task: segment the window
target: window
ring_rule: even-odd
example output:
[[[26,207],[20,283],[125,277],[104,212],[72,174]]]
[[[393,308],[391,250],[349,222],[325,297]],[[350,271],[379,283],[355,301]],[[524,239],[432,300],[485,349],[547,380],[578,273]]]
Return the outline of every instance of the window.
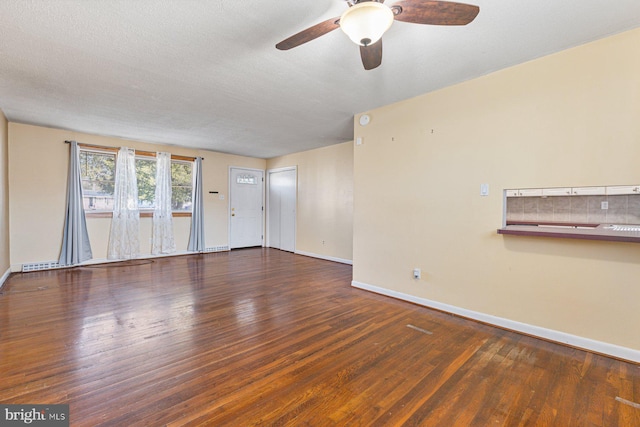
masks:
[[[81,174],[83,193],[83,200],[85,211],[90,212],[112,212],[114,204],[115,170],[116,153],[80,149],[80,156]],[[192,184],[193,162],[178,160],[172,160],[172,208],[174,212],[191,212],[193,182]],[[138,187],[139,208],[143,211],[154,209],[156,161],[154,157],[141,157],[136,157],[136,171]]]
[[[172,211],[186,211],[191,212],[192,208],[193,178],[193,162],[179,161],[172,161],[172,169],[171,173],[172,177]]]
[[[257,184],[257,178],[255,175],[247,174],[241,174],[237,176],[236,180],[237,184],[248,184],[253,185]]]
[[[192,162],[180,161],[172,160],[171,174],[172,182],[172,210],[175,212],[190,212],[192,203]],[[138,187],[138,197],[139,201],[138,206],[141,210],[150,210],[154,208],[155,190],[156,161],[155,158],[145,157],[138,157],[136,160],[136,172]]]
[[[79,154],[80,158],[81,179],[83,192],[83,204],[86,211],[109,211],[113,210],[114,202],[115,161],[115,154],[113,153],[80,150]]]
[[[136,175],[138,190],[138,208],[142,210],[147,209],[154,209],[155,190],[156,158],[148,158],[136,157],[135,161],[136,171]]]

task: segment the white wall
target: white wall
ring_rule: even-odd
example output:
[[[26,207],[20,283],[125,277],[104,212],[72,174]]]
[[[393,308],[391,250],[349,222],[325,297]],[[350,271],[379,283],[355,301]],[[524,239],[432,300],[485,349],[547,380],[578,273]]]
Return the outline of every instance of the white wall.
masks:
[[[640,30],[634,30],[389,106],[370,111],[371,123],[363,128],[355,121],[355,137],[363,137],[364,145],[354,147],[354,283],[398,296],[512,322],[510,326],[529,325],[532,332],[546,330],[580,338],[579,346],[594,340],[613,352],[619,347],[637,351],[629,356],[640,359],[640,336],[635,325],[640,324],[640,244],[616,243],[498,235],[503,209],[502,190],[508,188],[640,184]],[[413,267],[422,268],[423,280],[412,279]],[[480,197],[481,183],[490,185],[490,196]]]
[[[0,109],[0,288],[8,274],[10,266],[10,251],[9,228],[9,202],[8,171],[8,123],[2,111]]]
[[[63,141],[74,140],[83,143],[114,147],[124,146],[147,151],[165,151],[180,155],[204,158],[203,165],[205,228],[205,247],[228,246],[228,188],[229,166],[236,166],[260,169],[266,169],[266,160],[173,146],[165,146],[23,124],[9,123],[9,207],[11,223],[10,231],[11,241],[10,250],[12,271],[18,271],[24,263],[56,261],[59,257],[64,221],[69,146]],[[111,219],[88,217],[87,223],[94,259],[106,259],[106,255]],[[191,217],[176,217],[174,221],[174,233],[178,251],[187,251]],[[151,218],[141,218],[141,256],[150,255]],[[217,191],[226,196],[223,201],[208,191]]]
[[[275,169],[283,167],[297,166],[298,181],[296,244],[296,251],[308,255],[350,263],[352,259],[353,236],[353,141],[270,159],[267,163],[267,169]]]

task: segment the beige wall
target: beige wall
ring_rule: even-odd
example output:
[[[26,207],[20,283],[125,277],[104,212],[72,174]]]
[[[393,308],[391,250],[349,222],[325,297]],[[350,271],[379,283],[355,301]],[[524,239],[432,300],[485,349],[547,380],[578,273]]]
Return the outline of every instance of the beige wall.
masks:
[[[354,283],[380,287],[390,291],[630,349],[640,350],[640,309],[640,244],[497,235],[503,216],[503,188],[640,184],[640,30],[635,30],[543,58],[409,100],[370,111],[371,123],[363,128],[355,117],[355,137],[363,137],[363,144],[354,148]],[[481,183],[490,185],[490,196],[480,197]],[[412,268],[422,268],[422,280],[412,279]]]
[[[23,263],[55,261],[59,258],[64,219],[69,145],[62,143],[66,140],[75,140],[84,143],[116,147],[125,146],[136,149],[150,151],[166,151],[179,155],[204,157],[203,165],[205,228],[205,247],[228,246],[228,178],[230,165],[265,170],[266,160],[171,146],[164,146],[36,126],[9,123],[9,186],[11,190],[9,202],[11,225],[11,265],[13,270],[19,270]],[[111,219],[99,218],[88,218],[87,222],[94,259],[105,259]],[[178,251],[186,251],[190,226],[190,218],[174,218],[174,233]],[[141,255],[150,255],[151,218],[141,218]],[[211,195],[208,191],[218,191],[226,197],[221,201],[217,195]]]
[[[331,146],[270,159],[266,162],[268,169],[297,166],[298,182],[296,239],[296,252],[345,261],[352,261],[353,205],[353,142],[348,142]]]
[[[0,109],[0,276],[4,275],[8,270],[10,266],[9,216],[9,193],[7,172],[8,158],[8,123],[2,111]],[[1,287],[3,282],[0,282]]]

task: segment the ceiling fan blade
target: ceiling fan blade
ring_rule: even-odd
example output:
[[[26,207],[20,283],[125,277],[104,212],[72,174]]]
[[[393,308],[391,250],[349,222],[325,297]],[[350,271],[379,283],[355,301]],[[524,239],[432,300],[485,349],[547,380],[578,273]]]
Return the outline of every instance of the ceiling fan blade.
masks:
[[[402,0],[395,3],[390,7],[394,10],[396,20],[412,23],[436,25],[465,25],[473,21],[479,12],[479,6],[460,3],[444,1],[420,0]]]
[[[382,40],[380,40],[372,45],[366,46],[360,46],[360,51],[362,60],[365,70],[370,70],[374,69],[380,65],[382,61]]]
[[[339,22],[340,18],[336,17],[325,21],[308,28],[276,44],[276,48],[280,50],[287,50],[313,40],[338,28],[339,28]]]

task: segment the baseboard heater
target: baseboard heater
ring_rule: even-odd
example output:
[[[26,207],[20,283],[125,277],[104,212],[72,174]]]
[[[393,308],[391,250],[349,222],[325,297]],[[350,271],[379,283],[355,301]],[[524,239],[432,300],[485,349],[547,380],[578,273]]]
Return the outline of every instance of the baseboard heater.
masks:
[[[22,272],[28,272],[60,268],[60,265],[58,261],[48,261],[50,262],[27,263],[22,265]]]
[[[229,247],[227,246],[216,246],[212,247],[209,247],[205,248],[203,252],[218,252],[229,251]]]

